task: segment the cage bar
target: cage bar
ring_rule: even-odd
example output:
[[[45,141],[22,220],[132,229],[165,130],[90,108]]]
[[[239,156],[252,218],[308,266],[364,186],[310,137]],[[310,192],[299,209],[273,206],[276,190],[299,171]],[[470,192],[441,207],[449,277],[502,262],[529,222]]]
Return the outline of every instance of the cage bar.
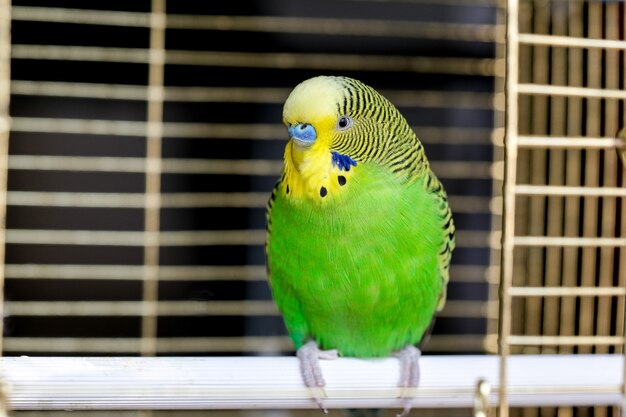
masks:
[[[518,97],[518,24],[519,12],[517,0],[508,0],[506,8],[506,97],[505,150],[505,168],[503,198],[504,207],[503,212],[501,277],[499,290],[500,298],[500,309],[498,341],[498,351],[500,358],[498,377],[500,383],[498,387],[499,401],[498,411],[500,417],[509,417],[511,379],[510,370],[510,346],[508,339],[511,333],[511,324],[512,299],[509,292],[513,282],[514,265],[513,258],[515,227],[515,197],[513,189],[516,182],[517,167]]]
[[[7,163],[9,151],[9,135],[11,127],[11,121],[9,112],[10,96],[11,64],[11,0],[1,0],[0,3],[0,311],[3,309],[4,301],[5,260],[6,250],[6,220],[8,185],[7,183],[8,175]],[[2,336],[4,332],[4,323],[0,319],[0,357],[2,354]],[[0,416],[6,415],[6,409],[0,409]],[[1,391],[0,395],[4,396],[4,392],[2,386],[0,386]]]

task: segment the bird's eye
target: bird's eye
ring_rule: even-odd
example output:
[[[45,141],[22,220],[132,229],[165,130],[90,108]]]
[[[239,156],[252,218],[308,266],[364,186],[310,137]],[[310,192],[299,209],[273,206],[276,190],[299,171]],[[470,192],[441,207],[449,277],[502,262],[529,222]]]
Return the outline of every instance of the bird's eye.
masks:
[[[340,117],[337,123],[337,128],[340,130],[345,130],[351,127],[353,123],[353,121],[350,117],[346,116],[341,116],[343,117]]]

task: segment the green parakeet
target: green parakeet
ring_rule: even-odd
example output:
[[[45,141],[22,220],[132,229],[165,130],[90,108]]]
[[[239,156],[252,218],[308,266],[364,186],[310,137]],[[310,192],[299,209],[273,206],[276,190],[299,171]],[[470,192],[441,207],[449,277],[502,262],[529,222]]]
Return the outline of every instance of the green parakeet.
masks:
[[[422,145],[401,114],[391,103],[372,88],[357,80],[345,77],[320,76],[301,82],[290,94],[284,105],[283,118],[290,137],[284,153],[284,168],[268,203],[266,255],[271,290],[299,356],[304,383],[309,387],[323,387],[325,383],[317,359],[341,356],[369,358],[397,355],[401,363],[401,388],[418,386],[420,351],[415,347],[425,335],[436,313],[445,303],[451,253],[454,248],[454,226],[445,191],[430,167]],[[405,400],[405,415],[411,408],[411,397]],[[314,396],[321,408],[323,399]]]

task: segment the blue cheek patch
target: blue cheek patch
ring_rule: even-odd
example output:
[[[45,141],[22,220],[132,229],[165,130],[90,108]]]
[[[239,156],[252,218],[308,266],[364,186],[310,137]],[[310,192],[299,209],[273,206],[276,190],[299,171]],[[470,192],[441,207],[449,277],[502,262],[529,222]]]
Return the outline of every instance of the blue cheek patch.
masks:
[[[351,166],[357,166],[357,162],[350,157],[351,156],[346,155],[333,151],[332,154],[332,164],[338,168],[343,171],[350,171]]]

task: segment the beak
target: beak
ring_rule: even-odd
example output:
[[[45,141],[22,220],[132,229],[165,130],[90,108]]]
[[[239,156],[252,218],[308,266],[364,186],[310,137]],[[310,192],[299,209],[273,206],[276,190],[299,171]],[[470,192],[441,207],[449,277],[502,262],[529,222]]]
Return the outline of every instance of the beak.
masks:
[[[315,129],[312,125],[304,123],[297,124],[288,126],[289,137],[298,145],[307,147],[314,143],[317,137],[317,133]]]

